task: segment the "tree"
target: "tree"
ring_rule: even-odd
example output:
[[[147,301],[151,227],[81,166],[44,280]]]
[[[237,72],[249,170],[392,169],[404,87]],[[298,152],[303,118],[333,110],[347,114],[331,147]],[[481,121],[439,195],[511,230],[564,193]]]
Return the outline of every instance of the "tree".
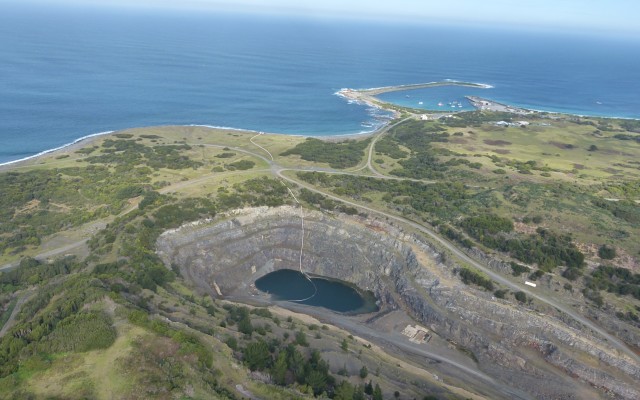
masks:
[[[373,395],[372,399],[375,400],[383,400],[383,395],[380,387],[379,384],[376,383],[375,387],[373,391]]]
[[[368,370],[366,366],[367,365],[363,365],[361,369],[359,374],[362,379],[365,379],[368,375]]]
[[[373,393],[373,389],[372,382],[371,380],[366,384],[365,384],[364,388],[364,392],[368,395],[372,395]]]
[[[251,371],[259,370],[263,370],[268,367],[271,361],[272,361],[268,346],[264,341],[260,340],[248,344],[243,354],[245,362]]]
[[[281,351],[278,356],[276,361],[271,371],[271,375],[275,383],[279,385],[283,385],[286,383],[285,379],[288,368],[285,351]]]
[[[288,354],[287,359],[289,368],[292,372],[297,380],[301,381],[303,377],[304,373],[304,369],[306,362],[303,356],[294,346],[291,346],[286,349]]]
[[[251,335],[253,331],[253,327],[248,316],[244,316],[238,323],[238,331],[246,335]]]
[[[348,381],[344,380],[335,390],[335,395],[334,400],[353,400],[355,392],[353,387]]]
[[[525,293],[521,291],[519,291],[514,294],[514,295],[516,299],[517,300],[522,303],[524,303],[527,301],[527,297]]]
[[[347,339],[343,339],[342,343],[341,344],[341,349],[345,352],[349,351],[348,350],[348,343]]]
[[[357,385],[354,390],[354,394],[353,395],[352,400],[365,400],[365,395],[364,386],[362,385]]]
[[[305,380],[308,385],[312,388],[315,395],[321,394],[325,387],[326,383],[326,375],[319,371],[313,370],[308,375]]]

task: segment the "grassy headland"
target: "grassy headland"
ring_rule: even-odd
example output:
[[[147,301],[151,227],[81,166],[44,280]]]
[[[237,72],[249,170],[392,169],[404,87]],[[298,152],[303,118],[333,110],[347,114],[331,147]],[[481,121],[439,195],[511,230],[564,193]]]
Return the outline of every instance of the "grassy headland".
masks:
[[[73,398],[239,398],[248,393],[260,398],[305,398],[324,394],[340,398],[376,398],[377,389],[390,396],[396,390],[406,398],[433,395],[437,398],[482,397],[481,393],[436,379],[415,363],[402,361],[341,330],[289,316],[285,310],[248,307],[198,295],[176,272],[165,267],[155,252],[155,240],[164,231],[201,218],[213,218],[226,211],[249,206],[295,204],[276,174],[288,167],[286,175],[331,195],[424,224],[466,251],[479,250],[513,266],[508,279],[548,281],[550,297],[575,300],[576,295],[586,308],[607,310],[630,329],[637,330],[640,301],[640,162],[640,135],[635,122],[534,113],[525,117],[484,111],[469,112],[434,121],[423,121],[409,110],[401,110],[409,119],[375,137],[338,142],[279,135],[262,135],[256,140],[274,156],[274,161],[249,141],[256,133],[193,127],[166,127],[133,129],[95,138],[60,151],[4,168],[0,175],[0,264],[20,263],[0,273],[0,322],[5,323],[13,313],[11,328],[0,339],[0,398]],[[528,301],[521,291],[510,293],[469,267],[458,272],[462,281],[516,303]],[[306,207],[354,215],[359,209],[310,191],[291,188]],[[325,355],[335,359],[357,359],[359,372],[340,365],[328,366]],[[15,312],[17,301],[36,289],[36,293]],[[401,366],[413,372],[403,380],[397,379]],[[529,123],[516,127],[495,124],[523,120]]]

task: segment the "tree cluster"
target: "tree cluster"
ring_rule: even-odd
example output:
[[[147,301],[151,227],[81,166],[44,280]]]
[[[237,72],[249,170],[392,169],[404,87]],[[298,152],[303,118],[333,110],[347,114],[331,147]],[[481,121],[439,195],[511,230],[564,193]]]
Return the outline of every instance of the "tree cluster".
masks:
[[[592,272],[591,276],[586,279],[586,287],[594,291],[606,290],[607,292],[614,293],[618,295],[630,295],[639,300],[640,300],[640,274],[635,274],[626,268],[601,265]]]
[[[479,273],[472,270],[468,268],[461,268],[458,272],[462,280],[466,284],[474,284],[483,288],[486,290],[491,291],[495,288],[492,281]]]
[[[364,151],[370,143],[370,139],[361,140],[357,141],[353,140],[348,140],[340,142],[330,142],[312,138],[308,139],[292,148],[280,154],[283,156],[294,155],[299,155],[303,160],[310,161],[327,163],[333,168],[347,168],[356,166],[361,161],[364,156]]]

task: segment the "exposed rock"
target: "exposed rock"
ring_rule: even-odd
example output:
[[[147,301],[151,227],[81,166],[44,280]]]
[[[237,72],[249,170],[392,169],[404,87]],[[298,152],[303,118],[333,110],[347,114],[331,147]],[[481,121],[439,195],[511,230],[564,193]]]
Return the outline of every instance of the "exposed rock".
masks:
[[[457,265],[447,261],[419,236],[405,233],[397,227],[373,219],[337,217],[307,210],[305,220],[303,267],[306,272],[343,280],[374,292],[383,308],[402,308],[441,336],[472,352],[484,372],[531,394],[537,398],[560,398],[564,399],[611,396],[615,398],[640,399],[640,366],[605,342],[574,323],[567,324],[563,315],[552,311],[545,315],[520,304],[494,298],[491,294],[463,284],[456,276]],[[212,289],[216,284],[223,295],[239,291],[251,292],[253,281],[268,273],[283,268],[298,269],[301,229],[298,210],[290,207],[270,208],[246,209],[229,216],[227,220],[189,224],[161,235],[157,244],[158,252],[167,265],[177,265],[183,274],[209,293],[216,294]],[[494,261],[492,267],[510,274],[510,267]],[[594,389],[581,382],[587,382],[599,389]]]

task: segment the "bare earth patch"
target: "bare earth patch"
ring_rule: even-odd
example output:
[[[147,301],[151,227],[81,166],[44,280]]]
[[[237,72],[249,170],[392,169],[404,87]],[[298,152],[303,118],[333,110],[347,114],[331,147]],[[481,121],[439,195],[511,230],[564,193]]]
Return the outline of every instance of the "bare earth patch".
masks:
[[[25,214],[38,208],[40,204],[40,200],[35,199],[25,204],[23,208],[19,210],[16,210],[15,215],[16,216],[23,214]]]
[[[548,143],[550,144],[561,149],[573,149],[576,147],[572,144],[564,143],[561,142],[551,141]]]
[[[612,260],[610,260],[610,263],[615,266],[628,269],[635,273],[640,273],[640,264],[639,260],[632,256],[622,249],[618,247],[615,247],[617,256]],[[598,255],[599,244],[574,242],[577,248],[584,254],[586,259],[591,262],[594,266],[604,263],[604,261]]]
[[[530,234],[535,234],[538,226],[526,224],[521,222],[514,222],[514,231],[519,233]]]
[[[455,144],[465,144],[469,142],[465,139],[461,138],[452,138],[454,139],[449,139],[449,142]]]
[[[494,146],[507,146],[512,144],[513,143],[503,140],[497,140],[485,139],[484,142],[486,144]]]
[[[510,154],[511,152],[510,150],[504,149],[492,149],[491,151],[495,153],[504,155],[506,154]]]

